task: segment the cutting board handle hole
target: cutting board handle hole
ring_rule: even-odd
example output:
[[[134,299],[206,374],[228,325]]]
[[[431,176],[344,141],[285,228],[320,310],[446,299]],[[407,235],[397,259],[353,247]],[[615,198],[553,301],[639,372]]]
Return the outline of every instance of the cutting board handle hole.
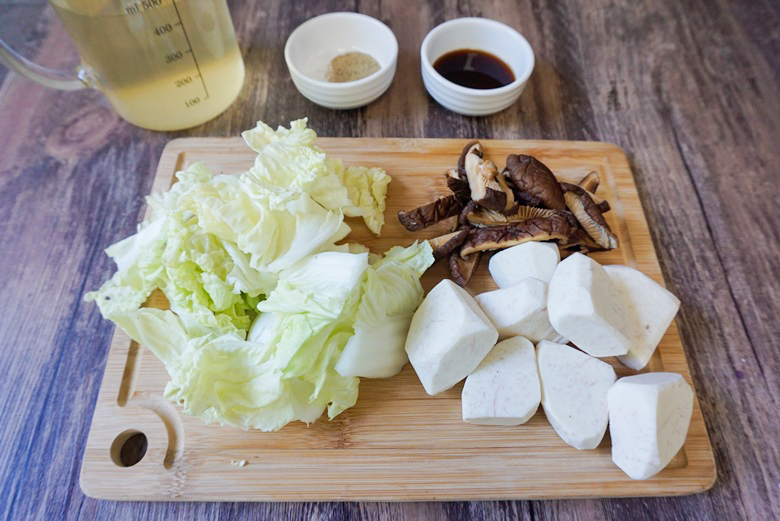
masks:
[[[140,431],[134,430],[126,430],[117,436],[111,446],[111,456],[112,460],[117,466],[124,467],[130,467],[135,465],[142,460],[147,451],[148,443],[146,435]]]

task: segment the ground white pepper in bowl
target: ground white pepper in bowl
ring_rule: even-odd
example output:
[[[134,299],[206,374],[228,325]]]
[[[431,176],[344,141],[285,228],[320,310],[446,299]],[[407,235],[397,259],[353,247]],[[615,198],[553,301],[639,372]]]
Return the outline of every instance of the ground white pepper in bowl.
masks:
[[[380,69],[379,63],[371,56],[365,53],[359,52],[349,52],[333,58],[330,63],[327,73],[327,81],[337,83],[355,81],[366,77],[376,72]]]

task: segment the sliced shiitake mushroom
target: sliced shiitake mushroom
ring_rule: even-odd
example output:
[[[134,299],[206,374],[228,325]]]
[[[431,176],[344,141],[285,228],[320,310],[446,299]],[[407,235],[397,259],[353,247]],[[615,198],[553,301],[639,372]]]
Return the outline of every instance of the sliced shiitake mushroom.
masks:
[[[514,191],[517,202],[525,206],[529,206],[543,208],[545,207],[544,203],[542,202],[540,198],[518,190]]]
[[[470,196],[470,188],[466,177],[461,177],[457,168],[452,168],[445,173],[448,187],[455,195],[463,199],[468,199]]]
[[[470,198],[479,205],[494,210],[506,210],[511,208],[515,203],[513,194],[507,185],[504,178],[500,176],[496,164],[489,160],[484,160],[481,145],[476,142],[465,149],[459,160],[458,172],[460,177],[464,171],[470,188]]]
[[[464,207],[458,197],[454,195],[449,195],[436,200],[408,211],[399,211],[398,216],[399,220],[406,229],[410,231],[417,231],[434,224],[442,220],[459,214]]]
[[[497,173],[497,169],[492,161],[485,161],[473,154],[468,154],[466,158],[466,169],[470,191],[471,200],[483,207],[496,210],[504,210],[507,206],[507,192],[504,191],[496,179]]]
[[[463,208],[458,217],[457,222],[457,227],[468,227],[468,215],[473,212],[479,207],[474,201],[470,200]]]
[[[600,179],[598,174],[596,171],[592,171],[584,177],[577,185],[584,189],[598,207],[601,212],[604,213],[609,212],[611,208],[608,202],[595,194],[596,191],[600,184]]]
[[[506,214],[492,210],[488,210],[483,208],[477,208],[471,211],[466,214],[466,220],[473,226],[481,227],[492,226],[501,226],[513,223],[525,221],[530,219],[548,217],[560,213],[556,210],[547,209],[523,205],[518,207],[516,211],[510,214]]]
[[[595,195],[600,180],[597,172],[591,172],[580,181],[579,185],[559,182],[549,168],[532,156],[512,154],[507,159],[507,167],[501,173],[492,161],[485,159],[481,144],[474,140],[465,146],[459,158],[457,167],[446,171],[447,184],[453,194],[411,210],[398,212],[398,218],[408,231],[416,231],[446,219],[452,219],[451,232],[429,240],[436,261],[447,256],[452,277],[460,286],[465,286],[475,271],[484,251],[500,249],[531,241],[552,241],[558,243],[563,253],[598,251],[617,247],[617,240],[601,214],[609,209],[609,204]]]
[[[591,171],[577,184],[587,191],[591,193],[595,193],[598,188],[600,184],[600,179],[598,173],[595,171]]]
[[[556,214],[551,216],[531,219],[503,226],[476,228],[470,229],[468,238],[461,247],[460,254],[464,258],[473,253],[481,251],[501,249],[531,241],[544,241],[557,240],[562,243],[568,242],[576,230],[565,216],[561,214]]]
[[[479,200],[475,200],[477,203],[486,208],[503,211],[508,211],[515,206],[514,194],[507,185],[504,175],[498,171],[497,167],[493,161],[486,160],[478,166],[479,172],[478,178],[480,183],[484,181],[485,185],[488,189],[488,195],[484,201]],[[477,190],[481,190],[481,186]],[[472,199],[474,194],[472,191]]]
[[[518,199],[522,201],[528,200],[526,204],[532,204],[535,199],[548,208],[558,210],[564,210],[566,206],[560,185],[551,170],[543,163],[532,156],[512,154],[508,156],[505,171],[519,192],[525,195],[518,194]]]
[[[481,258],[482,252],[477,251],[465,257],[461,256],[458,252],[453,252],[449,258],[449,265],[452,278],[456,283],[462,287],[466,286],[473,274],[475,272]]]
[[[505,176],[503,172],[499,172],[493,161],[486,161],[485,164],[489,163],[495,172],[493,174],[501,189],[506,195],[506,204],[502,211],[514,213],[512,210],[517,206],[513,191],[509,187]]]
[[[430,239],[428,241],[433,251],[434,260],[438,260],[447,256],[462,244],[468,238],[468,230],[463,229]]]
[[[604,251],[606,250],[593,240],[588,233],[581,229],[577,229],[568,242],[560,245],[562,255],[567,255],[576,252],[584,253],[586,254],[591,252]]]
[[[604,218],[600,209],[587,192],[580,186],[568,183],[561,183],[560,185],[564,192],[564,196],[566,204],[569,209],[574,215],[587,233],[600,247],[610,250],[618,247],[618,239],[612,231]]]
[[[468,154],[473,154],[480,158],[482,158],[484,154],[482,147],[478,140],[473,140],[465,145],[457,162],[457,171],[460,179],[467,179],[466,166],[466,159]]]

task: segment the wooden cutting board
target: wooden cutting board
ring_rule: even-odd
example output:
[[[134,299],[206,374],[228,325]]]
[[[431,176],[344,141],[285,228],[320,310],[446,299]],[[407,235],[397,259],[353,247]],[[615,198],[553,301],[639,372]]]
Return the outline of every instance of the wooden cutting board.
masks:
[[[704,491],[714,484],[716,472],[713,455],[697,400],[685,446],[665,471],[647,481],[633,481],[611,462],[609,434],[595,451],[578,451],[562,442],[547,421],[541,408],[526,425],[514,427],[477,426],[461,422],[461,385],[433,397],[427,395],[409,364],[397,377],[377,380],[362,379],[358,404],[333,420],[322,419],[309,427],[296,421],[273,434],[205,424],[200,420],[181,414],[177,406],[161,398],[168,375],[156,357],[117,329],[114,335],[85,451],[80,482],[86,496],[123,500],[229,500],[246,501],[355,500],[459,500],[680,495]],[[333,157],[342,158],[347,165],[382,166],[392,177],[387,200],[386,223],[378,239],[357,219],[347,220],[354,230],[348,239],[364,243],[375,253],[443,233],[446,223],[415,233],[406,232],[396,219],[396,211],[413,207],[448,193],[442,173],[454,165],[465,141],[451,139],[318,139],[318,144]],[[487,155],[501,165],[508,154],[521,152],[541,158],[561,179],[575,182],[594,169],[603,179],[597,193],[613,206],[606,218],[620,239],[620,249],[593,255],[602,264],[618,263],[636,267],[660,283],[664,282],[628,163],[622,150],[610,143],[588,142],[482,140]],[[162,153],[153,190],[166,190],[174,181],[174,172],[203,159],[215,173],[244,172],[256,156],[239,138],[184,138],[171,141]],[[648,369],[679,372],[692,384],[677,326],[671,325]],[[135,466],[122,467],[122,448],[129,436],[140,431],[149,443],[144,457]],[[487,271],[486,257],[467,289],[474,294],[495,288]],[[448,274],[441,262],[430,269],[422,279],[426,292]],[[620,376],[633,373],[615,360],[610,360]],[[164,306],[164,298],[150,304]]]

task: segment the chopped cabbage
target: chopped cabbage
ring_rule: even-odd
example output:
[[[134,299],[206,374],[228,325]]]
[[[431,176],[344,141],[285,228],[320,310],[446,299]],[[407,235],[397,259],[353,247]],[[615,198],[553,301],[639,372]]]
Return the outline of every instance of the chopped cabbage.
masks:
[[[376,235],[381,231],[389,176],[379,168],[346,167],[314,145],[316,135],[303,118],[275,131],[261,122],[242,136],[258,155],[252,168],[245,173],[215,175],[201,162],[176,174],[177,182],[167,191],[149,196],[150,218],[139,226],[138,232],[106,249],[118,270],[99,290],[86,294],[86,300],[95,300],[103,316],[121,326],[133,339],[152,350],[165,365],[170,377],[164,397],[182,405],[183,411],[207,421],[245,428],[276,430],[293,420],[312,423],[327,409],[330,419],[356,403],[360,373],[373,376],[395,372],[407,361],[399,357],[398,346],[414,310],[423,298],[419,278],[433,260],[428,242],[405,248],[392,248],[383,259],[357,244],[338,244],[350,231],[343,216],[361,217]],[[158,288],[169,301],[170,311],[141,307]],[[352,354],[353,375],[335,370],[346,345]],[[384,327],[392,327],[386,351],[368,340]],[[359,360],[368,360],[361,370]]]

